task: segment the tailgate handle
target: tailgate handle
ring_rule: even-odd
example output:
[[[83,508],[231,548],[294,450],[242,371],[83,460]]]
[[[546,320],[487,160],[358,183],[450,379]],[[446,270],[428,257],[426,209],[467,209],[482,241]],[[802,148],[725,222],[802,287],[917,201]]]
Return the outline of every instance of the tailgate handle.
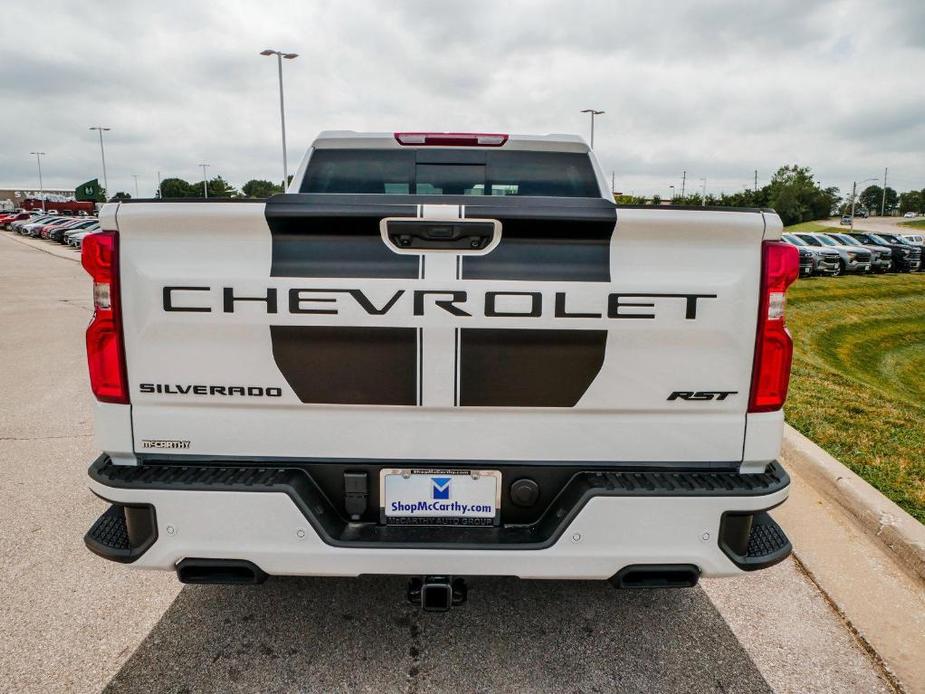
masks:
[[[500,236],[500,221],[487,219],[479,220],[432,220],[389,218],[381,220],[380,225],[384,241],[399,252],[408,252],[426,250],[452,250],[457,253],[483,253],[492,249]]]

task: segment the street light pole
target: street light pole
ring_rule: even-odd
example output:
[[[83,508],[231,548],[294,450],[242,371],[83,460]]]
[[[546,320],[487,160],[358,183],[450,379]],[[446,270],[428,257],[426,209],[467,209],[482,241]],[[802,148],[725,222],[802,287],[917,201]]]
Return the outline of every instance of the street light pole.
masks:
[[[285,121],[284,98],[283,80],[282,63],[283,59],[291,60],[296,58],[299,54],[285,52],[271,49],[265,49],[259,53],[265,56],[276,55],[278,62],[278,72],[280,104],[281,129],[282,137],[283,171],[282,188],[285,193],[288,182],[288,169],[286,140]]]
[[[883,183],[883,189],[881,207],[881,216],[885,216],[885,205],[886,189],[888,168],[885,168],[884,172]]]
[[[99,133],[99,138],[101,154],[104,182],[104,188],[107,192],[107,197],[109,196],[108,183],[103,142],[103,132],[111,130],[109,127],[95,126],[88,128],[91,130],[97,130]]]
[[[853,230],[854,222],[855,206],[855,202],[857,183],[855,180],[853,184],[851,200],[850,217],[850,229]]]
[[[43,179],[42,174],[40,157],[45,155],[47,153],[35,151],[37,152],[29,152],[36,156],[38,166],[38,170],[40,187],[40,194],[42,201],[42,206],[43,212],[47,210],[44,191]]]
[[[702,177],[703,185],[702,202],[702,206],[706,207],[706,187],[707,179]]]
[[[592,109],[584,109],[580,112],[585,113],[589,113],[591,118],[590,144],[590,148],[593,149],[594,145],[594,131],[595,117],[599,115],[603,115],[606,111]]]
[[[686,178],[686,171],[685,169],[682,173],[681,198],[683,203],[683,200],[685,196]]]
[[[135,196],[136,200],[139,196],[138,181],[138,174],[132,174],[133,178],[134,178],[135,192]]]
[[[207,179],[206,168],[211,165],[206,163],[202,163],[198,166],[202,167],[203,173],[203,183],[204,197],[208,199],[207,183]]]
[[[849,229],[853,231],[854,225],[855,212],[856,194],[857,186],[858,182],[854,180],[853,184],[851,200],[850,225]],[[869,178],[859,182],[863,184],[867,182],[880,180],[876,178]]]

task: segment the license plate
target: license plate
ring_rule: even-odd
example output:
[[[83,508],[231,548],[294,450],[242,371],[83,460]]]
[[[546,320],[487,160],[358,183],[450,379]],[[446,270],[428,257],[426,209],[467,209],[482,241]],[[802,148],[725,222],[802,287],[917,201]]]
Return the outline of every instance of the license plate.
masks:
[[[495,470],[399,469],[383,469],[380,474],[380,515],[382,522],[390,524],[423,525],[456,525],[489,526],[498,524],[500,516],[501,472]]]

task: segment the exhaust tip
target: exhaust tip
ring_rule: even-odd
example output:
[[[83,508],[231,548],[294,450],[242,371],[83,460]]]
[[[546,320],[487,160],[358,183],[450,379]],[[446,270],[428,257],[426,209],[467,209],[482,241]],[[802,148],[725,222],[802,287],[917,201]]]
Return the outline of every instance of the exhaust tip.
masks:
[[[655,588],[684,588],[696,586],[699,580],[700,572],[697,566],[690,564],[669,564],[663,565],[647,564],[633,565],[625,567],[610,579],[615,588],[622,589]]]
[[[261,584],[267,579],[268,575],[253,563],[245,560],[215,559],[194,559],[184,559],[177,564],[176,570],[179,581],[185,584]]]

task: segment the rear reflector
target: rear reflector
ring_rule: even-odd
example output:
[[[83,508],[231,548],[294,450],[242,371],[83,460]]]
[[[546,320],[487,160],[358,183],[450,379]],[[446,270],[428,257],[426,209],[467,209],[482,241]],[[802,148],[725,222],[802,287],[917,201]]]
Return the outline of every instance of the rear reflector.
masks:
[[[751,387],[748,412],[767,412],[779,410],[783,406],[788,390],[793,347],[791,337],[785,326],[784,314],[787,288],[799,277],[799,253],[796,247],[777,241],[764,241],[762,247],[762,269],[757,330]]]
[[[118,235],[116,231],[102,231],[88,235],[83,239],[81,261],[83,266],[93,279],[94,314],[86,333],[87,355],[91,388],[97,399],[104,402],[128,404],[129,400],[121,319],[118,279]]]
[[[500,147],[506,143],[509,136],[505,134],[493,133],[436,133],[414,132],[395,132],[394,136],[398,143],[402,145],[431,146],[465,146]]]

